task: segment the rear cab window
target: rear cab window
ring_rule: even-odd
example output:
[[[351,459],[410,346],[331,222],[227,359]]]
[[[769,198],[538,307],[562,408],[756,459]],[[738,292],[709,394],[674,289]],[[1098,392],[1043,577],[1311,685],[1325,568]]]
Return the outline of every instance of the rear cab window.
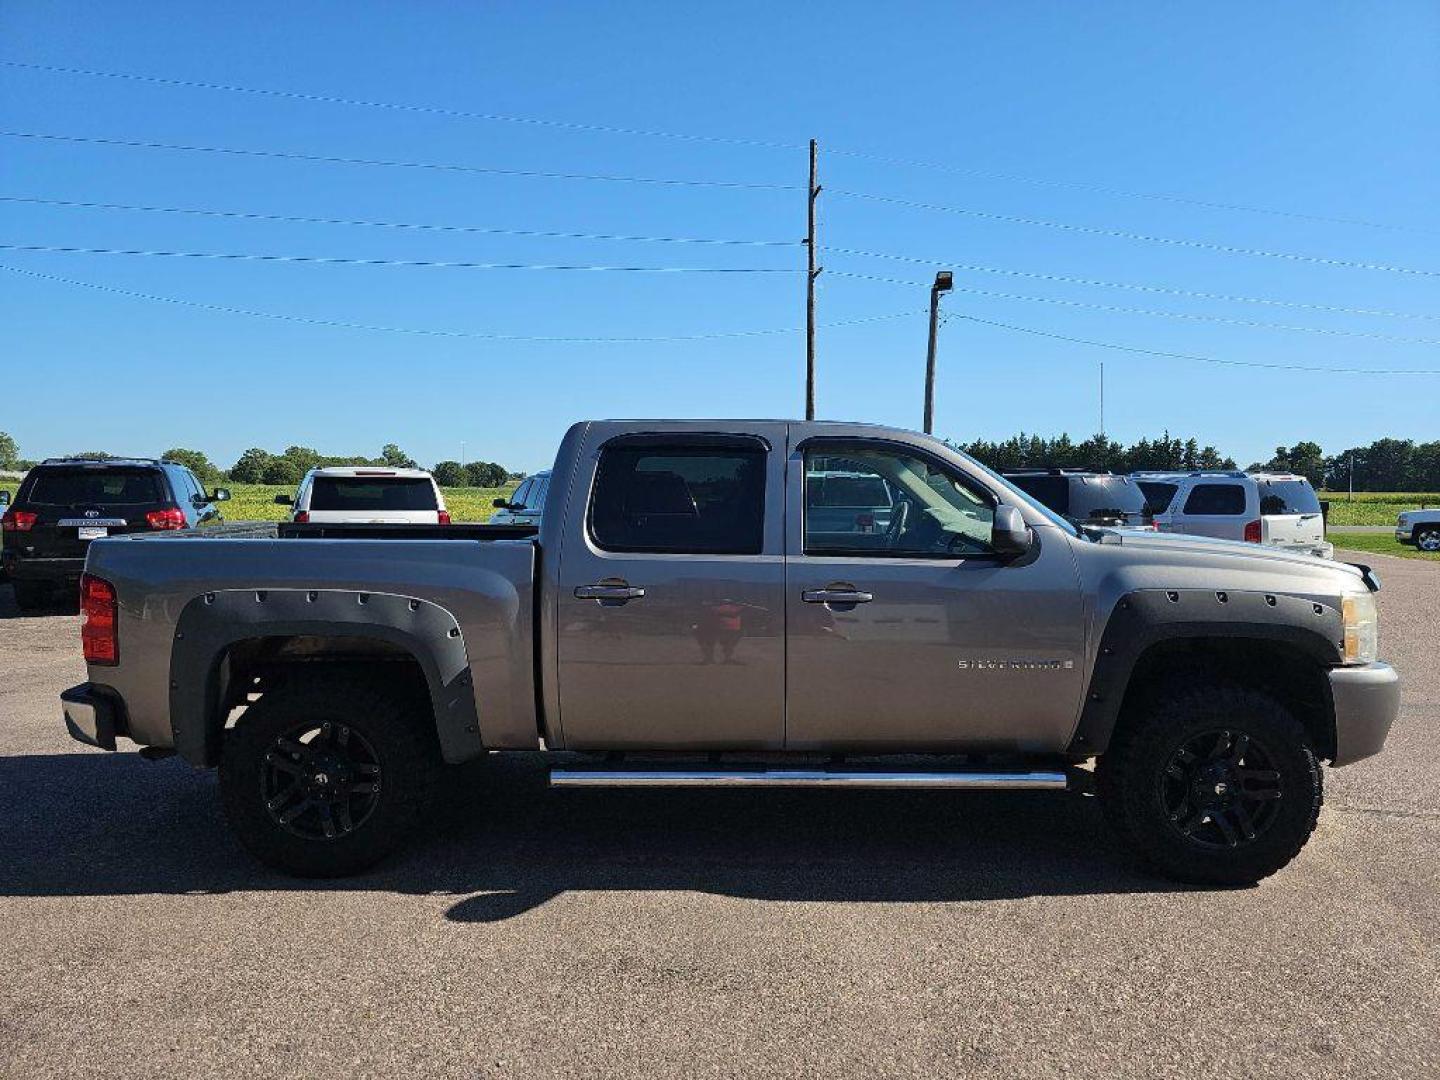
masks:
[[[672,441],[628,445],[623,438],[601,450],[589,514],[590,536],[597,546],[606,551],[735,555],[758,555],[763,550],[766,449],[757,439],[689,444],[682,436]]]
[[[1321,514],[1321,508],[1318,497],[1308,481],[1300,479],[1259,480],[1260,506],[1262,515],[1292,515]]]
[[[434,486],[427,477],[331,476],[317,476],[313,479],[309,502],[311,511],[436,511],[438,507]]]
[[[153,505],[166,501],[158,471],[154,469],[107,466],[46,467],[35,469],[19,500],[37,505],[63,507]]]
[[[1183,512],[1188,515],[1233,516],[1243,515],[1246,511],[1246,491],[1241,485],[1232,483],[1202,483],[1195,486],[1188,495]]]

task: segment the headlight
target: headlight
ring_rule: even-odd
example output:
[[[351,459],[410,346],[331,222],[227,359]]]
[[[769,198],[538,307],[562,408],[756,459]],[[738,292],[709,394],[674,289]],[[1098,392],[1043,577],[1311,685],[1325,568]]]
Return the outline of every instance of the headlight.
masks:
[[[1343,642],[1344,660],[1345,664],[1366,664],[1375,662],[1378,658],[1378,624],[1377,607],[1373,594],[1367,593],[1345,595],[1342,600]]]

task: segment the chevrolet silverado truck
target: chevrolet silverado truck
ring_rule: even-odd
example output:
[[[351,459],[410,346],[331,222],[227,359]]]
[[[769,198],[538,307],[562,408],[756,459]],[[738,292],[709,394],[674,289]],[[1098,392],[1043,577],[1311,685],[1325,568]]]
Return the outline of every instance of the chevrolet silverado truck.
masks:
[[[1061,790],[1096,794],[1118,835],[1157,870],[1184,881],[1250,883],[1283,868],[1308,840],[1322,804],[1322,760],[1341,767],[1380,751],[1398,708],[1398,675],[1377,657],[1376,579],[1369,570],[1240,542],[1074,526],[966,455],[929,436],[863,424],[773,421],[592,421],[571,427],[558,454],[538,530],[521,526],[258,525],[99,540],[90,545],[82,587],[87,682],[62,694],[64,720],[75,739],[111,751],[126,737],[149,758],[175,753],[199,768],[218,768],[220,800],[237,836],[259,859],[296,875],[356,873],[392,852],[421,822],[442,767],[500,751],[548,754],[551,785]],[[837,475],[869,486],[886,511],[836,514],[821,496]]]

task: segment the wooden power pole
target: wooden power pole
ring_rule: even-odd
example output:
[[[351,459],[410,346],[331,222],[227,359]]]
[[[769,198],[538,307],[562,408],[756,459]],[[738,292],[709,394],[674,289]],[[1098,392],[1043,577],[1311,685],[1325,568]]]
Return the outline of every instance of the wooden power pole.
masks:
[[[814,420],[815,414],[815,285],[820,271],[817,267],[816,248],[816,202],[821,189],[817,182],[817,142],[812,138],[809,142],[809,170],[807,224],[806,333],[806,420]]]

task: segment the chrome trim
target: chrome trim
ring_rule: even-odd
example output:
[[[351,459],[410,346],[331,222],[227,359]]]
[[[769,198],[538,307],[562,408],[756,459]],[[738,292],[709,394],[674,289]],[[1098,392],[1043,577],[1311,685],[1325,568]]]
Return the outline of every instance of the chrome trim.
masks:
[[[598,601],[625,601],[644,598],[646,594],[644,588],[615,584],[595,584],[597,585],[577,586],[574,590],[574,596],[578,599],[592,599]]]
[[[755,769],[553,769],[550,774],[551,787],[818,787],[971,789],[975,790],[1040,789],[1064,790],[1068,786],[1066,774],[1056,771],[877,771],[830,769]]]
[[[855,604],[872,602],[874,598],[872,593],[855,590],[820,589],[802,591],[802,601],[809,603],[840,604]]]

